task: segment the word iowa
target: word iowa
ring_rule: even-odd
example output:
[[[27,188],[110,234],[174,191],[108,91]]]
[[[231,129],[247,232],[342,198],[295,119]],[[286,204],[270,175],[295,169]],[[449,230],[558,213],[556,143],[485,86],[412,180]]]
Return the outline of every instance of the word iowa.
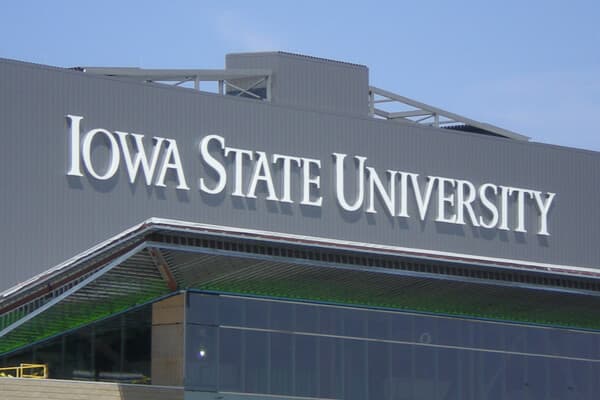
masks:
[[[125,163],[130,182],[134,182],[141,171],[147,186],[154,185],[160,187],[166,187],[165,181],[167,173],[170,169],[174,172],[178,182],[177,189],[189,190],[186,180],[176,140],[160,137],[153,137],[154,144],[151,153],[147,155],[144,144],[144,135],[119,131],[112,132],[106,129],[98,128],[90,130],[82,136],[81,127],[82,116],[66,115],[70,127],[69,140],[69,165],[67,175],[74,176],[83,176],[83,167],[94,178],[98,180],[108,180],[114,177],[118,170],[121,163],[121,154]],[[103,168],[94,165],[92,154],[94,143],[103,140],[108,144],[109,152],[109,158],[108,165]],[[131,149],[129,143],[131,139],[135,145],[135,151]]]

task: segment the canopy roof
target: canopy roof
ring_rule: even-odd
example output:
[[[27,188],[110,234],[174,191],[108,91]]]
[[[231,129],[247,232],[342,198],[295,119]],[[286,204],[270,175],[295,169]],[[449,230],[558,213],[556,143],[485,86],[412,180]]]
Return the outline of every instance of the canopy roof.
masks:
[[[5,354],[65,332],[179,292],[190,289],[352,305],[416,311],[576,328],[600,329],[600,276],[595,270],[579,268],[453,256],[389,247],[188,223],[170,220],[150,219],[48,271],[1,294],[0,301],[0,354]]]

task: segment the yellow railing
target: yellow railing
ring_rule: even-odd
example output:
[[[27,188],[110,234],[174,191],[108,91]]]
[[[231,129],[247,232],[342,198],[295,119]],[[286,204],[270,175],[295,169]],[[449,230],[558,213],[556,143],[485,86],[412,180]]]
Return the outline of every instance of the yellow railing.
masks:
[[[14,367],[10,367],[0,368],[0,377],[12,377],[23,378],[44,379],[48,378],[48,366],[45,364],[26,364],[22,363],[20,366]]]

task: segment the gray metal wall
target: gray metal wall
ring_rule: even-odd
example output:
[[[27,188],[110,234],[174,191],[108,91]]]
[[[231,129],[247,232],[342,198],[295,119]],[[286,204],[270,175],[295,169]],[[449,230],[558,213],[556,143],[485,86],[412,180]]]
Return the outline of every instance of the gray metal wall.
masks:
[[[270,52],[266,53],[239,53],[226,55],[226,68],[269,69],[273,72],[272,81],[272,95],[273,101],[279,104],[334,112],[351,113],[366,116],[368,112],[368,91],[369,87],[368,70],[365,66],[279,52]]]
[[[206,223],[347,240],[515,259],[593,267],[599,267],[600,246],[599,199],[600,157],[597,153],[398,124],[345,114],[321,112],[251,100],[201,93],[191,90],[128,82],[71,71],[4,60],[0,60],[0,179],[2,194],[0,206],[2,270],[0,277],[0,290],[5,289],[53,266],[123,230],[152,216]],[[373,215],[343,213],[335,200],[332,152],[363,155],[381,172],[392,169],[467,179],[476,184],[488,182],[558,193],[549,220],[550,237],[539,237],[532,229],[526,234],[435,223],[431,217],[425,223],[416,218],[413,204],[411,219],[390,218],[383,212]],[[198,177],[207,176],[196,147],[199,139],[209,133],[224,136],[229,146],[320,159],[324,164],[320,175],[324,207],[305,207],[265,201],[263,192],[256,200],[202,195],[198,189]],[[102,183],[88,176],[77,178],[67,176],[68,130],[65,117],[68,113],[85,116],[81,130],[103,128],[177,139],[191,191],[177,191],[171,179],[165,189],[147,187],[140,179],[130,185],[123,165],[114,179]],[[530,208],[527,215],[536,217]]]

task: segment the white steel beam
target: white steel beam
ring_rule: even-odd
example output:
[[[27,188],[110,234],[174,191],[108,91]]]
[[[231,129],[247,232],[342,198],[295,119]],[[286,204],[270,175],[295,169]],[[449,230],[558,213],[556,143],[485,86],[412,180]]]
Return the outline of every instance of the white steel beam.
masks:
[[[374,114],[380,116],[390,119],[397,119],[402,118],[407,121],[416,122],[405,118],[412,116],[433,116],[434,120],[433,124],[438,127],[441,122],[443,124],[452,122],[465,124],[471,126],[487,131],[500,136],[516,140],[527,141],[529,137],[486,123],[480,122],[427,104],[372,86],[369,89],[369,100],[373,102],[387,102],[387,100],[393,101],[416,108],[422,113],[419,115],[410,115],[413,111],[398,112],[396,113],[375,109]],[[440,117],[449,119],[451,121],[440,121]],[[374,94],[384,99],[374,99]],[[406,115],[401,115],[404,113],[409,113]]]

